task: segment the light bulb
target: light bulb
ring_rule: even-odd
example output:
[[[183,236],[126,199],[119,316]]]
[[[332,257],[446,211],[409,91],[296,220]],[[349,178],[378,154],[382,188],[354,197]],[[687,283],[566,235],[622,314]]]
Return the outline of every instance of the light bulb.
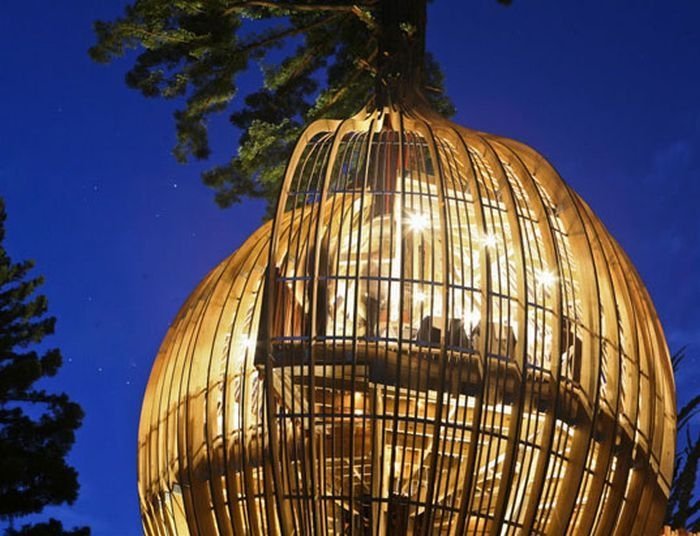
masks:
[[[428,216],[423,213],[418,212],[411,214],[408,218],[408,224],[411,231],[416,232],[420,232],[426,230],[429,226],[430,222]]]
[[[481,241],[484,247],[490,248],[495,247],[497,243],[497,239],[496,238],[493,234],[488,233],[483,236]]]
[[[538,284],[548,289],[552,287],[552,285],[557,281],[557,277],[552,271],[548,270],[541,270],[537,272],[536,279]]]
[[[240,340],[243,347],[247,349],[251,349],[255,347],[256,344],[254,340],[247,336],[242,336]]]
[[[477,310],[470,310],[465,313],[463,320],[465,325],[472,329],[479,323],[480,319],[480,312]]]

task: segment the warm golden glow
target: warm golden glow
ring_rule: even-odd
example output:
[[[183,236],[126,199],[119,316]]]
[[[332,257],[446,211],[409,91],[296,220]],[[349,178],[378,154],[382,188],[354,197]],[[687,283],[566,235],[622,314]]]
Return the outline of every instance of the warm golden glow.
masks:
[[[546,289],[550,289],[556,283],[557,277],[551,270],[544,269],[537,272],[536,279],[537,283]]]
[[[410,215],[408,219],[408,224],[411,231],[416,232],[420,232],[425,230],[429,228],[430,224],[430,220],[427,214],[418,212]]]
[[[497,239],[495,235],[491,234],[485,234],[482,238],[481,243],[482,241],[483,246],[489,248],[494,248],[497,244]]]
[[[388,536],[398,534],[652,534],[659,529],[672,474],[675,443],[674,385],[666,345],[651,301],[627,257],[586,204],[560,178],[540,154],[517,142],[472,131],[420,113],[382,110],[348,120],[315,122],[302,136],[290,161],[276,216],[204,279],[183,307],[163,342],[146,392],[139,435],[139,485],[145,532],[150,534],[366,534]]]

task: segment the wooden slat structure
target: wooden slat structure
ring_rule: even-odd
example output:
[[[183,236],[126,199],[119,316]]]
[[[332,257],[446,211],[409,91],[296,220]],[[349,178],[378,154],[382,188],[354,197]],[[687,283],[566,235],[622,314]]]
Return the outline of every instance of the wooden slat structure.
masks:
[[[339,534],[385,536],[401,534],[551,534],[644,535],[659,534],[673,470],[675,442],[675,389],[668,351],[653,304],[629,259],[586,204],[536,151],[515,141],[465,129],[421,109],[367,109],[347,121],[315,121],[301,137],[289,163],[275,217],[206,277],[182,308],[161,345],[145,395],[139,435],[139,487],[144,528],[147,535]]]

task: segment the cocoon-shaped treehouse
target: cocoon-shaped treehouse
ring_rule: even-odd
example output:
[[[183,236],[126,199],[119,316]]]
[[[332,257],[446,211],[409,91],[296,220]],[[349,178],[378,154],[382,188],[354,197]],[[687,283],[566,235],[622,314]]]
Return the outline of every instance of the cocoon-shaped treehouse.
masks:
[[[538,153],[519,142],[459,127],[424,110],[387,108],[369,109],[346,121],[316,121],[302,135],[289,162],[275,216],[205,278],[184,305],[161,345],[146,392],[139,433],[139,486],[144,528],[148,535],[338,534],[379,535],[412,534],[658,534],[672,477],[675,441],[675,391],[668,351],[654,307],[631,262],[589,207]]]

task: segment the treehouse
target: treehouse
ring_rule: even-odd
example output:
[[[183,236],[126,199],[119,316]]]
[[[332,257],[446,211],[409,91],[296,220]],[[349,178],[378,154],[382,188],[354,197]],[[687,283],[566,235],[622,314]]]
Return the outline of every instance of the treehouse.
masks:
[[[275,216],[200,282],[172,324],[158,354],[146,392],[139,433],[139,487],[144,528],[148,535],[338,534],[379,535],[414,534],[659,534],[673,471],[675,440],[675,392],[668,350],[652,301],[629,259],[588,206],[537,151],[512,140],[460,127],[431,112],[419,99],[391,99],[368,106],[351,119],[313,122],[301,136],[289,161]]]

